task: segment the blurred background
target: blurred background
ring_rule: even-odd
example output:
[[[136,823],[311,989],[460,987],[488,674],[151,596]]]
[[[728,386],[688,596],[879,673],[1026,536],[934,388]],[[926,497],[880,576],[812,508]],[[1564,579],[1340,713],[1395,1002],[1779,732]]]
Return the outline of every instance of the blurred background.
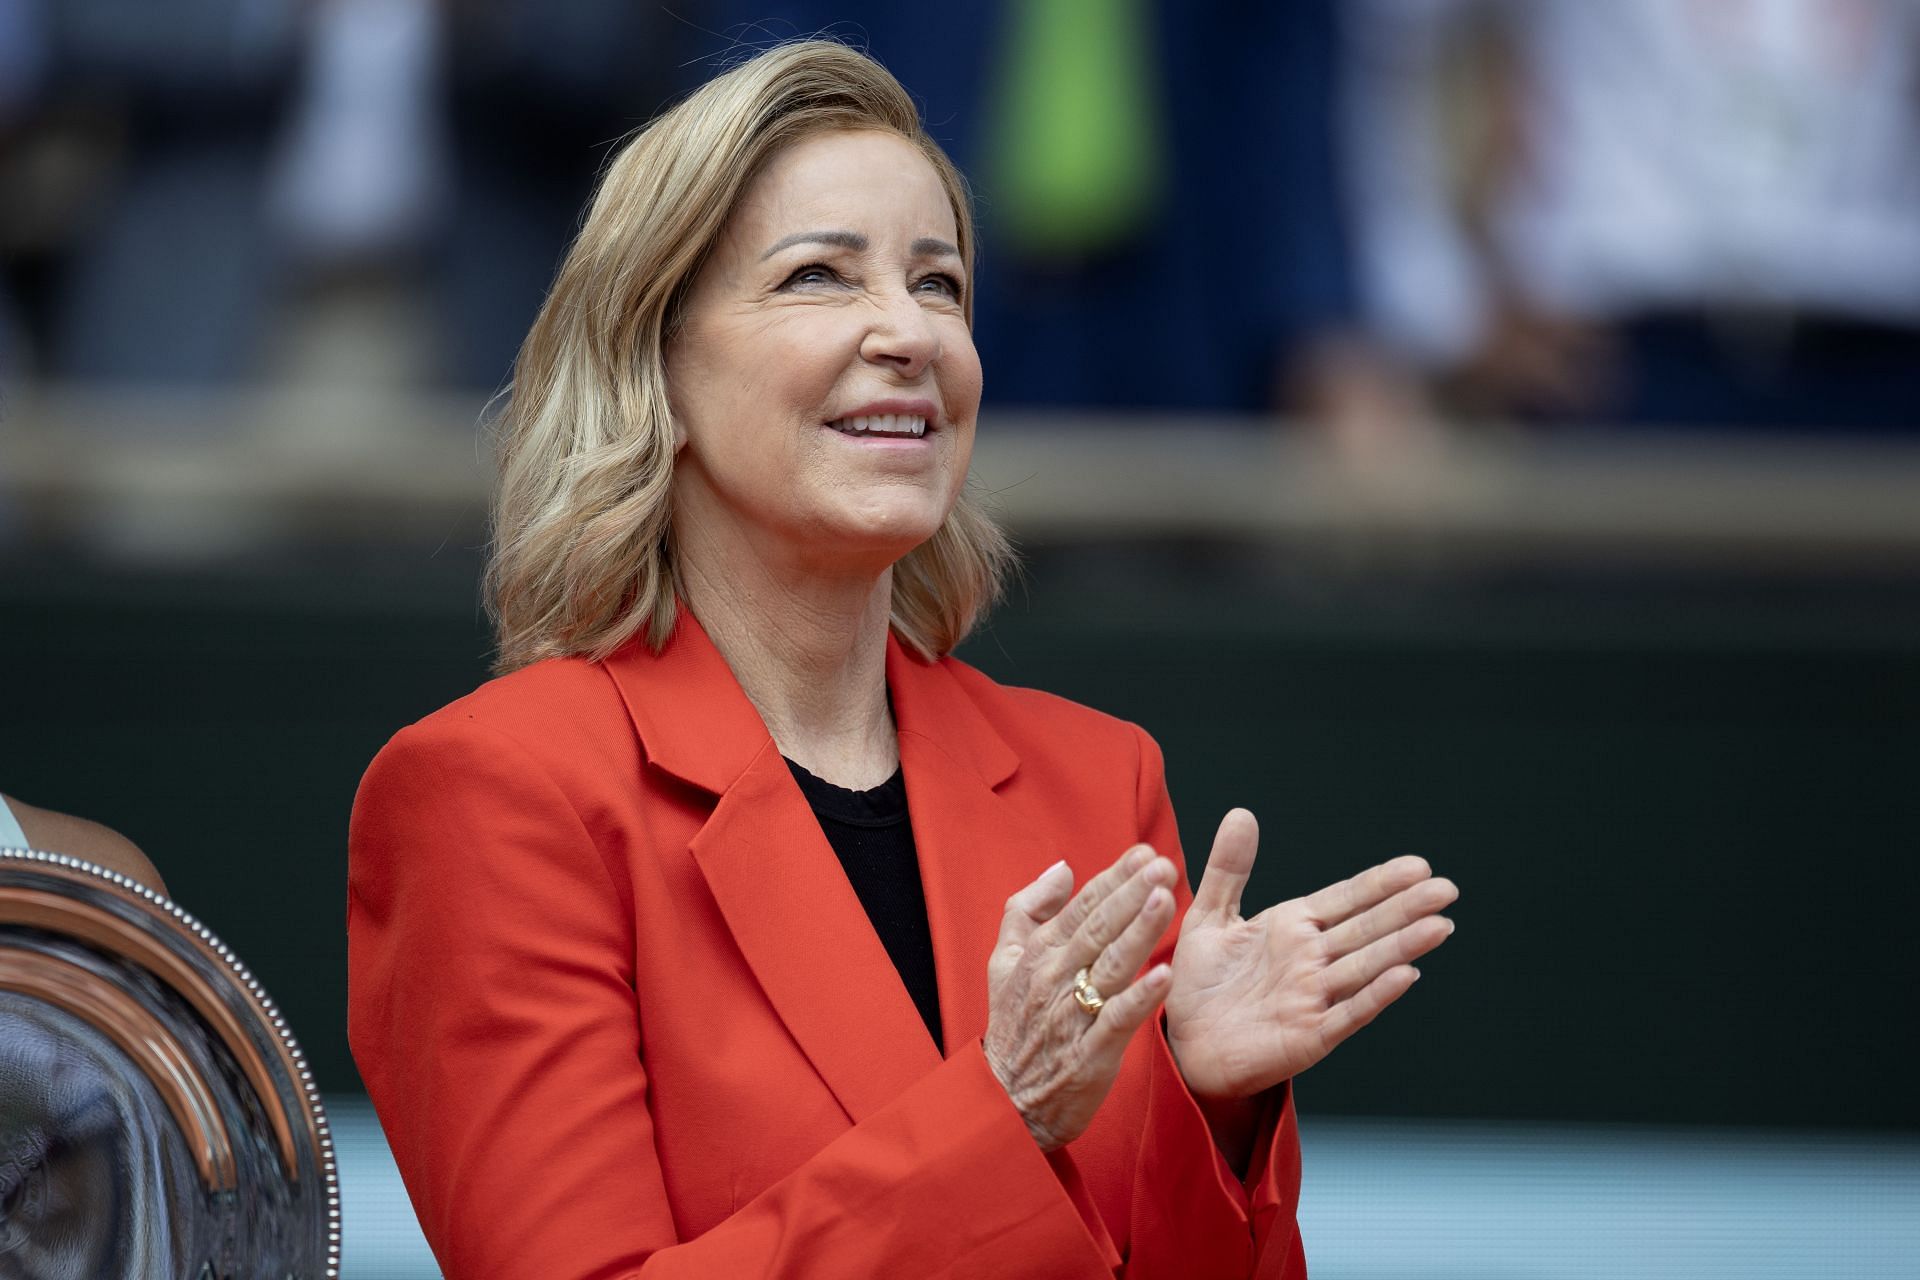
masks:
[[[146,849],[182,902],[242,955],[287,1012],[331,1100],[343,1151],[348,1277],[434,1276],[344,1043],[344,831],[358,774],[390,733],[485,679],[490,637],[477,601],[491,456],[485,418],[603,163],[621,137],[750,46],[825,30],[869,50],[900,76],[976,189],[978,340],[988,379],[975,472],[1026,553],[1027,578],[961,654],[1003,681],[1044,687],[1142,723],[1163,743],[1191,866],[1229,805],[1253,807],[1266,833],[1250,909],[1409,851],[1461,882],[1460,931],[1406,1002],[1300,1082],[1308,1255],[1318,1278],[1873,1276],[1920,1275],[1920,1093],[1915,1090],[1914,910],[1920,891],[1920,3],[1908,0],[1028,0],[955,6],[754,0],[0,0],[0,791],[115,826]]]

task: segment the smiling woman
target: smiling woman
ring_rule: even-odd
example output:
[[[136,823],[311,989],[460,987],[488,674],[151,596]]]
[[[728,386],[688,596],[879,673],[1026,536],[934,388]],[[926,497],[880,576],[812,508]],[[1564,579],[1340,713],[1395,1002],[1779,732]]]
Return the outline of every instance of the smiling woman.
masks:
[[[747,572],[779,584],[802,572],[840,575],[857,596],[940,529],[966,478],[981,390],[981,370],[968,327],[956,205],[940,175],[911,141],[891,132],[838,130],[805,136],[774,155],[743,192],[733,215],[689,291],[667,359],[678,457],[673,497],[676,558],[690,596]]]
[[[977,406],[980,376],[970,337],[973,228],[964,179],[922,130],[911,98],[878,64],[838,45],[807,41],[773,50],[709,84],[636,137],[613,161],[519,359],[505,415],[489,594],[499,633],[499,670],[576,652],[605,657],[642,629],[657,646],[673,627],[682,591],[673,512],[674,458],[689,437],[673,415],[694,405],[685,393],[669,399],[668,360],[686,360],[689,343],[668,341],[698,322],[786,335],[789,353],[803,333],[777,327],[788,307],[840,313],[843,345],[860,319],[890,298],[911,292],[946,350],[939,368],[972,367],[971,392],[947,407],[947,457],[955,485],[963,482]],[[927,658],[952,648],[998,591],[1012,556],[1004,536],[963,493],[938,529],[893,567],[890,609],[895,633]],[[755,353],[734,396],[743,404],[771,375],[772,348]],[[841,157],[864,165],[859,186],[838,180],[833,166]],[[841,386],[842,404],[809,406],[816,412],[862,408],[852,387]],[[696,354],[685,375],[724,374]],[[893,359],[932,364],[910,341]],[[817,373],[823,355],[809,351],[803,362]],[[902,216],[920,220],[910,231],[893,227]],[[781,154],[803,142],[807,158]]]
[[[349,907],[351,1044],[424,1230],[449,1278],[694,1276],[1299,1277],[1298,1154],[1290,1081],[1412,986],[1412,960],[1444,941],[1453,886],[1406,858],[1244,920],[1238,906],[1258,842],[1251,814],[1228,813],[1191,902],[1158,748],[1139,728],[1040,693],[998,686],[949,654],[996,592],[1010,550],[964,494],[982,382],[970,329],[972,228],[963,184],[883,68],[843,46],[811,41],[770,50],[711,82],[637,136],[611,167],[521,355],[503,423],[491,586],[503,675],[396,736],[370,766],[352,815]]]

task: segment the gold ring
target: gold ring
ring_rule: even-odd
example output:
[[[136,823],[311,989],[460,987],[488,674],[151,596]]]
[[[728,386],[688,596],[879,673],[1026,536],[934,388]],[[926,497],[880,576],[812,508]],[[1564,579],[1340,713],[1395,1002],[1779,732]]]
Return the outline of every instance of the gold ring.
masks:
[[[1091,981],[1089,968],[1083,966],[1076,975],[1072,990],[1073,998],[1080,1008],[1091,1017],[1097,1017],[1105,1003],[1104,998]]]

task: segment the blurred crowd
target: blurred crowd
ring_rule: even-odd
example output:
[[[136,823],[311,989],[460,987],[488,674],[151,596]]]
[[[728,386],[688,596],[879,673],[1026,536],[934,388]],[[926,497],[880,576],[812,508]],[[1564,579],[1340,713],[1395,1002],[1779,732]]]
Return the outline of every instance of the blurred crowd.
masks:
[[[1920,425],[1920,0],[1015,0],[954,6],[830,0],[0,0],[0,370],[10,382],[209,385],[351,379],[407,389],[500,387],[602,163],[617,140],[746,46],[824,31],[869,49],[921,99],[929,126],[974,182],[980,229],[977,332],[994,406],[1284,414],[1364,450],[1396,446],[1446,420],[1887,432]]]

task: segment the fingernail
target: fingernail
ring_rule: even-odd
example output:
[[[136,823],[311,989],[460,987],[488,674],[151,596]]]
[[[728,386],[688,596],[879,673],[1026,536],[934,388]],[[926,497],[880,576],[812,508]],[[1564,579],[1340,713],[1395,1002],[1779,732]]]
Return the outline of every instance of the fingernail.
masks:
[[[1067,868],[1067,860],[1061,859],[1053,864],[1036,879],[1040,881],[1051,881],[1057,879],[1060,873]]]
[[[1156,856],[1151,848],[1143,846],[1134,850],[1129,856],[1127,862],[1127,869],[1131,871],[1137,871],[1146,865]]]

